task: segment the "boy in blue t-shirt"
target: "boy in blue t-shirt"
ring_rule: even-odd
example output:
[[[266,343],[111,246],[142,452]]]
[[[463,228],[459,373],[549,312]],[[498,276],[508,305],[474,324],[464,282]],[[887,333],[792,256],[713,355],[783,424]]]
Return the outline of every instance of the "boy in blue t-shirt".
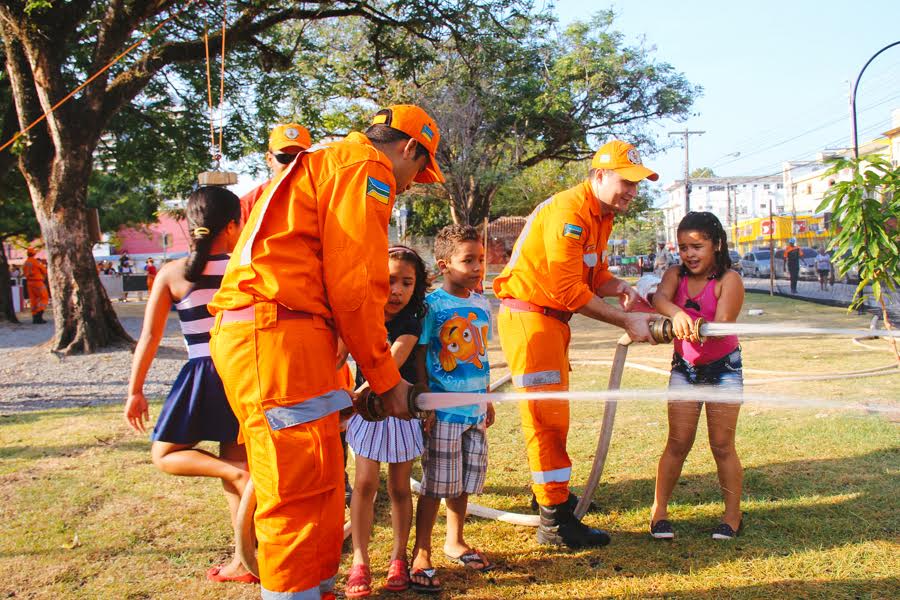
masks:
[[[473,291],[482,280],[485,254],[477,232],[472,226],[450,225],[441,230],[435,240],[435,257],[443,279],[443,286],[425,298],[428,306],[417,348],[418,381],[427,381],[431,392],[486,392],[490,382],[490,370],[487,355],[487,343],[491,336],[491,309],[487,299]],[[413,554],[412,587],[420,591],[438,591],[441,583],[436,579],[431,554],[432,531],[442,497],[447,504],[447,531],[443,552],[450,558],[469,568],[483,572],[493,567],[484,554],[468,545],[462,536],[469,494],[481,492],[485,481],[488,449],[486,430],[494,421],[494,407],[487,402],[435,411],[425,422],[425,448],[422,458],[423,473],[422,488],[416,515],[416,539]]]

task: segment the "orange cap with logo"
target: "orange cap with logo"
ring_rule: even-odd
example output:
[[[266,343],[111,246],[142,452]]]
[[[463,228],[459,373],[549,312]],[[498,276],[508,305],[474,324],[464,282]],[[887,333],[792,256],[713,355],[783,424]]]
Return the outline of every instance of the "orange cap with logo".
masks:
[[[378,112],[372,120],[372,125],[381,124],[403,132],[422,145],[429,152],[429,162],[424,170],[413,178],[415,182],[422,183],[443,183],[445,179],[436,161],[436,152],[440,138],[440,134],[437,126],[433,119],[421,108],[415,105],[392,105]]]
[[[657,181],[659,177],[657,173],[643,166],[639,153],[634,145],[618,140],[614,140],[602,146],[595,154],[591,163],[591,169],[610,169],[616,171],[620,176],[629,181],[638,182],[646,178],[652,181]]]
[[[301,125],[294,123],[280,124],[272,129],[269,139],[269,150],[274,153],[289,153],[294,154],[306,149],[312,145],[311,138],[309,131]]]

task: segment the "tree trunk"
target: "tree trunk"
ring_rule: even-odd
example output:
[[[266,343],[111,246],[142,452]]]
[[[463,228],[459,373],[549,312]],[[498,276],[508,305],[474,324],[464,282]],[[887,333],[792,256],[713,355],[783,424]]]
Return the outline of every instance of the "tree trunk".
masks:
[[[66,155],[56,157],[52,176],[45,187],[28,184],[49,257],[48,269],[55,331],[50,350],[64,354],[92,353],[103,347],[122,344],[134,345],[134,341],[121,325],[105,290],[100,281],[93,256],[85,200],[92,163],[89,152],[86,158],[72,158],[84,153],[71,149]]]
[[[4,244],[0,243],[0,318],[12,323],[19,323],[14,308],[12,296],[12,289],[10,283],[10,272]]]

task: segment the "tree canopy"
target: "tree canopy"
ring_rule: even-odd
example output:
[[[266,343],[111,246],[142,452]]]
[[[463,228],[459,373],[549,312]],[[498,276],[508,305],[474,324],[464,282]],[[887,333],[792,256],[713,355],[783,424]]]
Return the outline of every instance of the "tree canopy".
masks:
[[[228,49],[224,88],[230,103],[221,118],[226,142],[222,150],[225,157],[238,158],[249,148],[258,149],[276,115],[287,115],[289,78],[283,69],[313,47],[303,24],[357,18],[356,27],[363,44],[356,50],[375,66],[400,56],[416,58],[394,43],[396,29],[406,33],[396,40],[427,40],[430,49],[447,40],[476,39],[484,22],[498,24],[528,12],[526,0],[331,0],[290,3],[273,0],[207,2],[163,0],[69,0],[5,0],[0,3],[0,33],[18,130],[24,129],[46,112],[47,118],[28,132],[16,145],[15,159],[23,175],[48,252],[56,334],[50,348],[64,352],[89,351],[130,338],[118,322],[94,269],[87,223],[89,185],[100,190],[115,186],[106,176],[119,176],[136,189],[166,194],[186,193],[197,172],[210,163],[207,122],[203,108],[207,102],[204,32],[209,28],[209,51],[218,57],[224,37]],[[93,80],[55,110],[54,105],[91,76]],[[213,69],[210,88],[218,89],[219,79]],[[224,36],[219,29],[226,8]],[[320,119],[320,133],[330,120]],[[134,52],[122,54],[135,43]],[[278,27],[293,22],[298,27]]]
[[[453,38],[446,44],[432,50],[428,40],[412,39],[402,30],[391,36],[388,46],[398,60],[377,64],[378,57],[358,52],[365,33],[342,24],[339,29],[322,24],[311,37],[330,50],[316,55],[314,62],[295,65],[300,81],[295,101],[306,119],[349,128],[375,104],[402,99],[422,104],[433,114],[443,134],[437,157],[448,180],[445,187],[455,221],[478,223],[489,213],[491,203],[502,187],[527,169],[548,160],[566,162],[584,159],[606,138],[619,137],[636,143],[647,154],[655,148],[646,126],[656,119],[685,117],[699,90],[669,64],[654,60],[648,48],[627,46],[622,35],[614,30],[614,16],[609,10],[559,31],[552,15],[546,11],[506,20],[501,25],[484,20],[476,38]]]

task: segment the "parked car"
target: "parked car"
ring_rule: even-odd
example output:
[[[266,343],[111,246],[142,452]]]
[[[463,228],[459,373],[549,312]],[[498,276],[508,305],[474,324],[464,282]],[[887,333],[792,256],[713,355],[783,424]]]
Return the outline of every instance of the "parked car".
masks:
[[[771,255],[769,250],[757,250],[746,253],[740,262],[743,276],[748,277],[769,277],[770,273],[770,259]]]
[[[814,248],[806,247],[800,247],[801,252],[800,267],[799,275],[800,279],[817,280],[818,276],[815,266],[815,262],[818,252]],[[784,263],[784,248],[776,250],[775,256],[775,277],[787,279],[789,275]]]
[[[741,263],[740,265],[741,258],[740,254],[734,250],[729,250],[729,255],[731,259],[732,265],[732,269],[740,273],[742,272]]]

